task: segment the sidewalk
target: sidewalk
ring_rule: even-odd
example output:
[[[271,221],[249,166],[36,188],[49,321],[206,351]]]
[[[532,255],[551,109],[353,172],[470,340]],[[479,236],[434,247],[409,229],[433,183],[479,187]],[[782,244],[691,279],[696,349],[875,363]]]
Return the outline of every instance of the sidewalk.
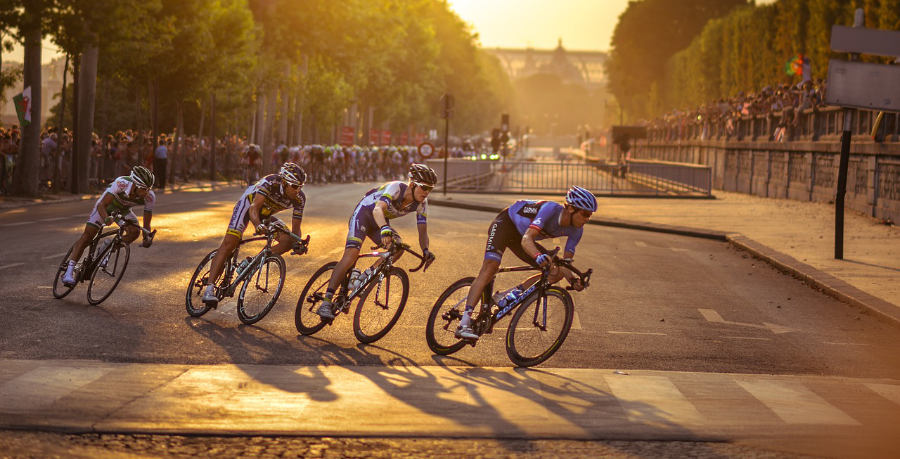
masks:
[[[834,260],[834,205],[767,198],[716,190],[714,200],[638,198],[599,198],[599,209],[592,218],[592,224],[640,229],[724,240],[750,252],[832,296],[900,323],[900,228],[886,225],[875,219],[847,210],[845,214],[844,241],[844,260]],[[430,204],[469,208],[495,212],[512,202],[527,197],[516,195],[481,195],[462,193],[441,194],[438,189],[429,199]],[[562,200],[562,196],[528,196],[527,199]]]

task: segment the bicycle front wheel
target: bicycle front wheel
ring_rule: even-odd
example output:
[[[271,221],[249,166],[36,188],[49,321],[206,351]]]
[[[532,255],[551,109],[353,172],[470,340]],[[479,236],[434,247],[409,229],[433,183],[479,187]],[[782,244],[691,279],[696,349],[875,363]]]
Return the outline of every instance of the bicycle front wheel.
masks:
[[[121,280],[127,267],[130,256],[130,246],[126,245],[112,244],[99,254],[98,254],[88,287],[87,294],[88,303],[96,305],[104,301],[115,289]]]
[[[392,267],[380,281],[371,282],[361,296],[356,309],[353,322],[354,334],[361,343],[372,343],[384,337],[397,322],[405,306],[409,292],[409,282],[407,273],[398,267]]]
[[[52,291],[54,298],[60,299],[66,296],[74,289],[75,285],[67,286],[62,283],[62,277],[66,271],[68,266],[68,259],[72,251],[71,247],[66,253],[59,265],[53,282]]]
[[[218,250],[214,250],[205,256],[196,269],[191,278],[187,287],[185,298],[185,304],[187,313],[193,317],[200,317],[210,310],[210,306],[201,301],[205,287],[209,279],[209,274],[211,263]]]
[[[429,315],[425,331],[427,344],[434,353],[440,355],[449,355],[458,351],[466,344],[464,340],[455,337],[455,333],[465,308],[465,305],[470,288],[475,279],[474,277],[467,277],[457,281],[449,286],[438,298]],[[476,303],[476,308],[480,307]]]
[[[322,329],[328,322],[324,321],[316,312],[324,299],[328,284],[337,262],[333,261],[326,264],[319,268],[308,281],[301,294],[298,300],[295,312],[295,325],[298,331],[304,335],[310,335],[315,333]]]
[[[517,366],[528,367],[540,364],[551,357],[559,348],[566,338],[572,324],[574,313],[574,306],[570,295],[563,289],[556,287],[550,287],[545,291],[545,295],[535,298],[529,302],[519,306],[511,319],[507,333],[506,347],[509,358]]]
[[[237,300],[237,311],[239,319],[245,324],[254,324],[263,318],[272,308],[276,303],[283,287],[285,275],[285,262],[281,256],[269,256],[244,282]]]

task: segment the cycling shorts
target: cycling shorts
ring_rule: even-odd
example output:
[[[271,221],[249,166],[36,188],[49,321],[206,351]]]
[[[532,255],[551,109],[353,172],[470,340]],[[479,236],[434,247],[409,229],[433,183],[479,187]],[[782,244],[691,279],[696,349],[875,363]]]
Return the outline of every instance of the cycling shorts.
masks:
[[[351,248],[360,249],[367,235],[377,245],[381,243],[380,228],[376,223],[372,214],[370,206],[358,205],[349,220],[349,228],[345,248]]]
[[[226,235],[233,235],[241,239],[249,221],[249,210],[252,204],[249,199],[242,198],[235,205],[226,233]],[[275,216],[264,217],[261,213],[260,218],[270,222],[281,221]]]
[[[518,232],[515,225],[509,216],[508,209],[505,209],[500,212],[492,223],[488,231],[488,237],[486,245],[484,258],[494,260],[499,263],[502,259],[504,251],[508,248],[520,259],[526,263],[534,267],[539,267],[535,260],[527,254],[522,246],[521,242],[523,235]],[[542,253],[549,253],[544,247],[535,242],[536,248]]]

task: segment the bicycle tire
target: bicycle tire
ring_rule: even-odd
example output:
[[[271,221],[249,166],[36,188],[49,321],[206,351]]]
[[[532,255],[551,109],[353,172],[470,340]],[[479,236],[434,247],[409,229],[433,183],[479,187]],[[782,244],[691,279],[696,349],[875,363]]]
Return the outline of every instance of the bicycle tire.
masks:
[[[71,246],[63,258],[58,268],[53,282],[52,291],[53,296],[57,299],[61,299],[68,295],[74,289],[77,284],[77,282],[71,286],[66,286],[62,283],[61,278],[67,269],[67,261],[73,249]]]
[[[450,355],[462,349],[467,344],[464,340],[454,337],[459,318],[455,314],[453,319],[447,320],[441,317],[444,313],[449,313],[452,309],[456,309],[460,312],[464,311],[466,298],[470,287],[474,281],[475,277],[467,277],[458,280],[449,286],[439,297],[435,303],[428,317],[425,333],[428,346],[437,355]],[[439,328],[436,333],[435,327]],[[446,344],[442,341],[446,340]]]
[[[130,258],[130,245],[119,245],[115,247],[111,245],[97,255],[97,258],[93,267],[87,290],[87,298],[89,303],[93,305],[98,305],[107,299],[117,287],[121,281],[127,268],[128,262]],[[98,273],[107,274],[113,279],[113,283],[106,292],[95,296],[95,284],[98,278]],[[113,273],[107,270],[112,264]],[[108,257],[107,263],[103,263],[103,260]]]
[[[253,324],[264,318],[277,302],[283,287],[285,279],[285,260],[280,256],[274,255],[268,257],[254,272],[244,280],[240,292],[237,302],[237,310],[238,316],[242,323],[249,325]],[[279,280],[272,297],[257,314],[248,313],[246,305],[246,293],[251,282],[255,282],[256,287],[259,287],[260,276],[266,276],[267,280],[266,286],[268,286],[268,277],[271,269],[268,265],[274,262],[278,270]]]
[[[298,331],[304,335],[311,335],[317,332],[329,323],[316,313],[318,307],[326,290],[332,273],[338,262],[332,261],[322,266],[312,275],[302,291],[295,310],[295,325]]]
[[[520,367],[529,367],[537,365],[547,360],[559,349],[566,338],[571,327],[574,315],[574,305],[570,295],[564,290],[558,287],[548,287],[543,296],[536,296],[530,301],[519,306],[511,319],[507,333],[506,346],[508,356],[513,363]],[[533,324],[536,313],[538,320],[543,320],[543,312],[541,307],[542,299],[547,298],[548,302],[547,310],[551,308],[549,301],[551,297],[557,298],[562,304],[554,306],[552,311],[547,312],[548,317],[552,316],[558,322],[560,312],[562,312],[561,328],[557,337],[540,335],[545,332]],[[540,343],[536,347],[544,350],[537,352],[526,351],[525,341],[536,338]],[[520,323],[523,318],[527,321],[531,319],[532,323]],[[549,341],[549,346],[543,344]],[[557,310],[562,307],[562,311]]]
[[[185,304],[187,313],[192,317],[201,317],[212,308],[201,301],[208,278],[209,274],[209,265],[216,254],[218,250],[213,250],[205,256],[198,265],[191,278],[188,285],[185,297]],[[194,307],[195,302],[201,307]],[[230,261],[226,259],[226,265]]]
[[[409,295],[409,281],[407,273],[398,267],[392,267],[380,282],[371,282],[360,297],[354,314],[353,327],[355,336],[361,343],[370,344],[375,342],[382,338],[394,327],[403,311]],[[385,292],[385,297],[391,295],[392,278],[399,280],[402,289],[399,299],[399,303],[390,311],[391,307],[390,302],[391,298],[386,298],[384,306],[380,305],[378,295]],[[385,312],[387,320],[385,324],[381,325],[382,321],[373,321],[379,315],[375,312]],[[375,296],[373,304],[366,305],[366,302],[374,290]],[[370,324],[375,324],[371,332],[369,328]],[[364,310],[366,319],[363,319]]]

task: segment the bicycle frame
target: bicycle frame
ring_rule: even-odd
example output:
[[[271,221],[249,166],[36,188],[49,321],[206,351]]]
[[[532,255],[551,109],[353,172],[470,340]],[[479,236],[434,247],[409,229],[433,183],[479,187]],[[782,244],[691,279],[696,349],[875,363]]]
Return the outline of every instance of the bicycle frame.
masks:
[[[408,252],[420,260],[419,265],[409,270],[411,272],[415,272],[421,269],[427,269],[431,262],[426,260],[424,256],[419,254],[412,250],[408,244],[398,242],[389,250],[381,251],[377,251],[378,247],[372,247],[373,252],[365,253],[361,253],[358,258],[372,258],[379,257],[384,260],[372,273],[369,277],[352,292],[347,292],[349,279],[349,270],[341,284],[341,291],[347,295],[340,298],[340,306],[352,303],[368,286],[374,282],[380,282],[386,274],[390,272],[396,257],[403,252]]]
[[[300,243],[305,247],[310,238],[308,234],[305,239],[301,239],[280,225],[273,225],[267,235],[250,238],[243,241],[242,243],[265,240],[266,244],[251,260],[243,271],[232,282],[232,277],[239,263],[239,245],[234,251],[231,257],[231,263],[227,265],[224,274],[222,283],[226,287],[220,287],[220,297],[232,297],[240,284],[251,275],[257,273],[259,267],[268,257],[272,255],[272,242],[277,232],[284,232]]]

